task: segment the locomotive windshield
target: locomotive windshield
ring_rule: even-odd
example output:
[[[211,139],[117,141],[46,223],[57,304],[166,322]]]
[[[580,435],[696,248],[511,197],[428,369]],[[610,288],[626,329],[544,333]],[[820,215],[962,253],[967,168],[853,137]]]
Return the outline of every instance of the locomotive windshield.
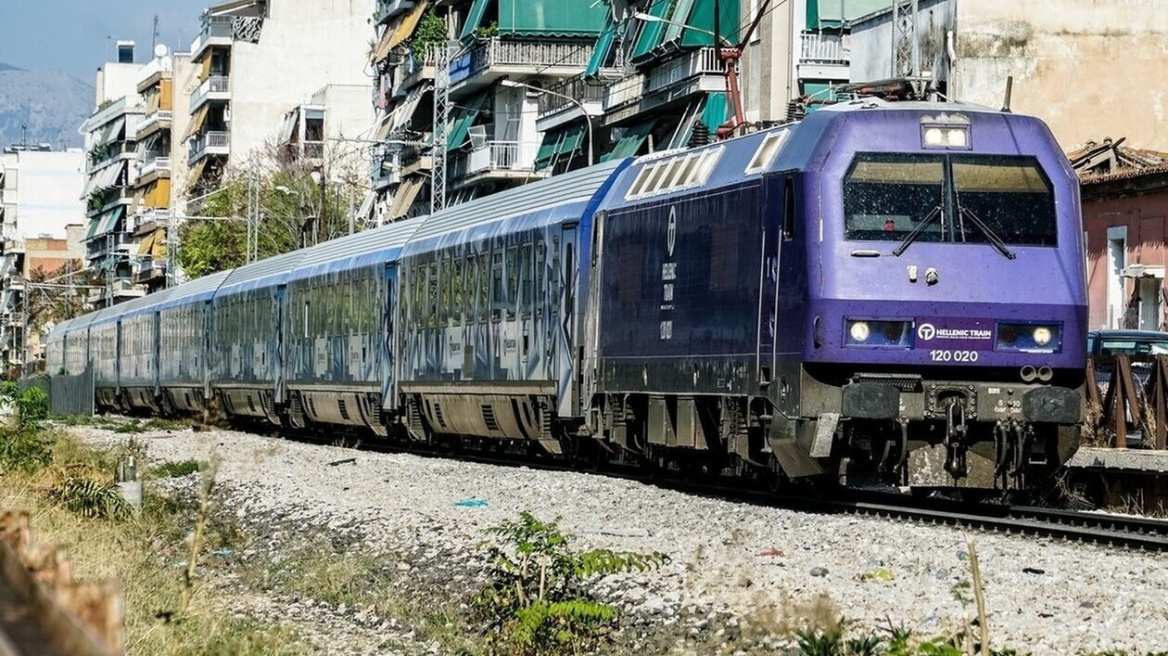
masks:
[[[900,242],[897,254],[914,241],[983,244],[991,245],[1007,257],[1014,257],[1007,245],[1054,246],[1058,243],[1053,195],[1050,183],[1033,157],[952,154],[920,155],[861,153],[856,156],[844,181],[845,238],[849,240]]]

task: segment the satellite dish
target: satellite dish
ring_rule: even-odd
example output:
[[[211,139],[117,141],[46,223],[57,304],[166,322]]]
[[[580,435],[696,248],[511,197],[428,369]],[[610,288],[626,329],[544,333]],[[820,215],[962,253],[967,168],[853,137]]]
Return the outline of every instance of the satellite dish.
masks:
[[[163,44],[157,44],[154,48],[154,56],[157,58],[162,58],[166,56],[169,52],[167,46]]]

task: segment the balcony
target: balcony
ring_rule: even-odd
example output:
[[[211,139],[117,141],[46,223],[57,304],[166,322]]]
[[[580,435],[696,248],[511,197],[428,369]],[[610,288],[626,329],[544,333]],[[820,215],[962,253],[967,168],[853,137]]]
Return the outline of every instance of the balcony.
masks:
[[[173,123],[173,111],[169,110],[157,110],[144,116],[141,122],[135,127],[134,140],[140,141],[156,131],[164,129],[169,130]]]
[[[118,278],[110,282],[110,291],[114,299],[125,298],[132,298],[144,296],[147,292],[143,289],[135,285],[133,280],[126,278]]]
[[[230,100],[229,85],[229,77],[221,75],[213,75],[206,80],[189,95],[190,111],[192,114],[205,102],[209,100],[220,100],[225,101]]]
[[[133,277],[133,282],[137,284],[147,284],[166,277],[167,262],[163,259],[156,260],[151,257],[146,257],[140,261],[136,272]]]
[[[552,42],[546,41],[502,39],[497,36],[479,42],[468,52],[450,62],[449,68],[451,91],[474,90],[490,85],[499,79],[510,75],[519,76],[541,75],[547,77],[559,76],[564,77],[582,73],[593,51],[581,42]]]
[[[715,47],[707,47],[689,51],[641,75],[634,75],[615,82],[606,89],[604,105],[605,110],[604,125],[612,126],[626,121],[636,115],[697,94],[725,91],[724,67]]]
[[[90,261],[108,256],[114,254],[125,246],[132,245],[131,235],[126,232],[111,232],[94,238],[87,242],[86,247],[86,258]]]
[[[400,14],[413,9],[416,4],[415,0],[377,0],[374,16],[374,20],[375,24],[380,24],[387,21]]]
[[[136,144],[125,141],[97,145],[88,152],[89,164],[87,168],[87,174],[91,175],[98,170],[102,168],[108,163],[119,158],[129,159],[136,155]]]
[[[164,78],[171,78],[173,74],[173,59],[167,57],[162,58],[156,58],[145,64],[140,69],[137,81],[136,90],[141,93],[156,85]]]
[[[801,36],[800,57],[797,68],[799,78],[813,80],[834,80],[845,81],[849,79],[850,54],[850,38],[846,35],[812,32],[803,32]]]
[[[533,173],[535,157],[538,147],[538,143],[524,143],[513,141],[488,141],[482,148],[457,157],[452,161],[448,175],[456,189],[487,179],[504,181],[534,179],[545,177],[546,173]]]
[[[191,44],[190,50],[192,61],[198,61],[203,51],[208,47],[213,45],[226,46],[230,45],[236,32],[235,25],[237,17],[229,16],[211,16],[204,18],[200,33]]]
[[[188,144],[188,164],[193,164],[206,155],[229,155],[230,143],[230,134],[225,131],[208,131],[192,138]]]
[[[538,111],[536,127],[537,132],[547,132],[582,116],[581,108],[591,117],[602,116],[606,88],[603,84],[586,80],[580,75],[565,80],[547,89],[548,93],[538,94]]]
[[[141,161],[138,175],[140,183],[150,176],[161,177],[169,177],[172,169],[171,159],[168,157],[149,157]]]

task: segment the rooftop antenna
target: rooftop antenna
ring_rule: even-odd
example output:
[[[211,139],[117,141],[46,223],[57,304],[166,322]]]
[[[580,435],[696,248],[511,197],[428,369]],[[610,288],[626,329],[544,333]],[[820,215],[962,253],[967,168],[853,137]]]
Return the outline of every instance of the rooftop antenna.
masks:
[[[158,41],[159,31],[159,18],[158,14],[155,14],[153,20],[152,45],[152,52],[155,52]]]
[[[1001,109],[1002,112],[1008,113],[1011,111],[1010,107],[1011,103],[1013,76],[1011,75],[1007,77],[1005,94],[1004,103]]]

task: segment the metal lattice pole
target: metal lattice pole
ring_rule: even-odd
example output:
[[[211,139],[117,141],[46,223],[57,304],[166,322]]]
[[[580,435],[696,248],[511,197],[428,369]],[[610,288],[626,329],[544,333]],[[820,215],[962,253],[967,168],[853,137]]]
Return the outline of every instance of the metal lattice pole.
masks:
[[[917,50],[915,38],[915,25],[918,7],[918,0],[897,0],[893,6],[893,33],[892,45],[893,77],[914,78],[919,75],[919,67],[917,59]]]
[[[433,137],[431,181],[431,214],[443,209],[446,205],[447,126],[449,111],[449,91],[450,85],[449,64],[458,45],[452,43],[438,49],[435,74],[435,86],[433,94],[433,120],[432,133]]]

